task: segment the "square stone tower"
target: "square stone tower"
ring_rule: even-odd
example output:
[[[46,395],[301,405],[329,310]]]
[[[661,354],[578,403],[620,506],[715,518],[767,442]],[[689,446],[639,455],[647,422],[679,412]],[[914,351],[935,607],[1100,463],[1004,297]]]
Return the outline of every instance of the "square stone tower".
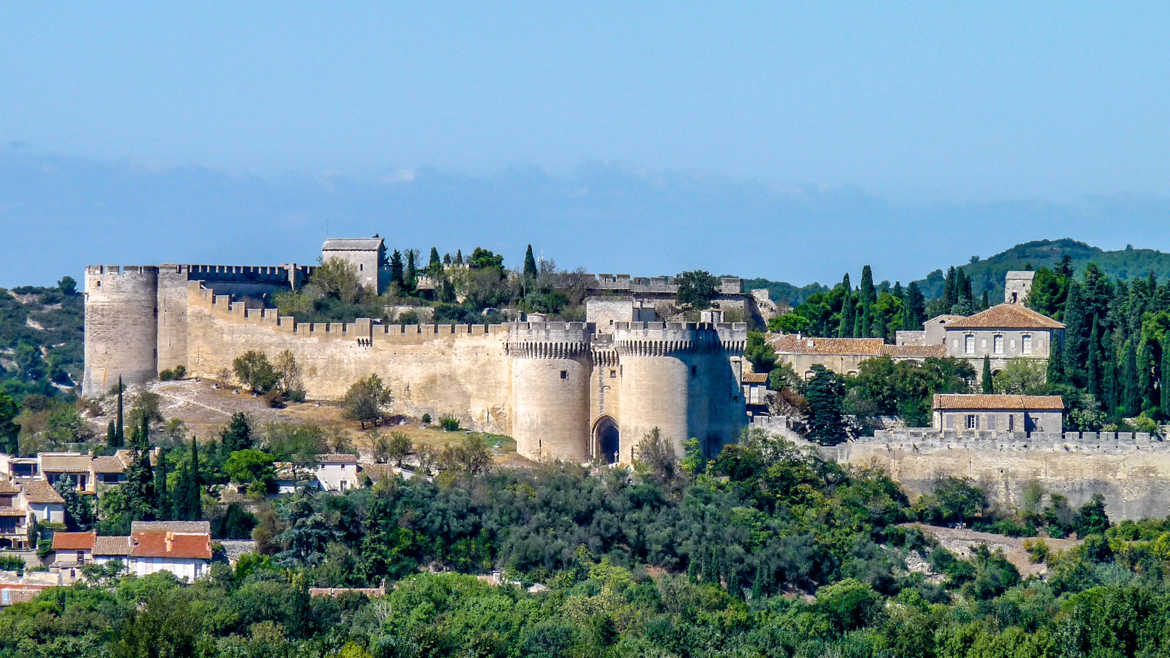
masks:
[[[380,277],[381,264],[385,259],[385,247],[383,238],[376,236],[369,238],[332,238],[325,241],[322,248],[322,263],[332,259],[340,259],[353,265],[358,271],[358,277],[361,284],[377,294],[381,294]]]
[[[1034,271],[1008,271],[1005,277],[1005,297],[1004,302],[1010,304],[1025,304],[1029,296],[1035,273]]]

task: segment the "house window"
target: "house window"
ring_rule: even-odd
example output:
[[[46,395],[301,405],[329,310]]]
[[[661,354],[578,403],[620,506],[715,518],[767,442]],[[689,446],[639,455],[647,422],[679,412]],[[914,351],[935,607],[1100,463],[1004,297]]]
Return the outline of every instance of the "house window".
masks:
[[[996,335],[993,339],[994,353],[997,354],[1004,354],[1004,336],[1000,335]]]
[[[968,414],[966,417],[966,429],[977,429],[978,425],[977,416],[973,414]]]
[[[609,377],[612,378],[616,378],[618,372],[614,369],[610,369],[609,372]]]
[[[965,353],[970,354],[974,354],[975,350],[975,337],[969,334],[965,336]]]
[[[691,371],[691,375],[696,377],[697,373],[697,366],[692,365],[690,369]]]
[[[1022,338],[1022,354],[1032,354],[1032,335],[1024,335]]]
[[[1014,431],[1014,415],[1009,415],[1008,418],[1008,431]]]
[[[560,377],[562,380],[566,380],[568,375],[567,370],[561,370],[560,373]]]

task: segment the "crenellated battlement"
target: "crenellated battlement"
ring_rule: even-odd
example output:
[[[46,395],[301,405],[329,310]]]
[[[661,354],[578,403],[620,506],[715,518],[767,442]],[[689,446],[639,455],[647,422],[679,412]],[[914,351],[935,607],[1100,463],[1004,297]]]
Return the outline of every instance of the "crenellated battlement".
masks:
[[[1014,432],[990,430],[939,431],[927,428],[909,428],[897,430],[876,430],[873,437],[862,437],[841,446],[883,446],[889,450],[907,451],[918,454],[959,450],[971,450],[983,452],[1045,452],[1090,453],[1114,455],[1132,453],[1170,453],[1170,443],[1144,432]]]
[[[618,322],[614,324],[613,344],[619,354],[647,356],[669,354],[675,352],[721,350],[734,353],[741,353],[746,345],[747,323],[675,323],[653,322]]]
[[[446,337],[479,337],[492,335],[505,336],[510,333],[510,325],[500,324],[487,325],[479,324],[424,324],[412,325],[386,324],[367,318],[359,318],[350,323],[301,323],[291,316],[281,316],[277,309],[269,307],[262,308],[248,307],[245,302],[231,300],[232,296],[218,294],[198,281],[188,281],[188,287],[191,303],[199,303],[221,315],[240,322],[267,325],[273,329],[300,337],[348,340],[360,339],[371,345],[381,341],[414,343],[420,340],[436,340]]]
[[[127,265],[90,265],[85,268],[86,276],[127,275],[125,276],[157,275],[159,271],[159,266]]]
[[[508,325],[509,335],[506,349],[509,355],[518,358],[548,358],[552,359],[575,358],[588,352],[593,334],[593,326],[582,322],[522,322]]]

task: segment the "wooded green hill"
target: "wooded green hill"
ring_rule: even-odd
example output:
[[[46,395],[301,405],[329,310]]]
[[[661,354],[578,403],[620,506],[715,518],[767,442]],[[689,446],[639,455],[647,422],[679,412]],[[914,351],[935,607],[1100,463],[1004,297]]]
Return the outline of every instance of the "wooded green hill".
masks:
[[[1106,251],[1088,244],[1068,238],[1053,240],[1038,240],[1019,244],[986,259],[974,258],[970,263],[955,266],[962,269],[972,282],[973,291],[978,298],[986,289],[994,301],[1002,292],[1006,271],[1052,267],[1068,254],[1078,275],[1088,263],[1093,262],[1107,275],[1125,280],[1146,276],[1152,271],[1158,279],[1163,281],[1170,278],[1170,253],[1149,249],[1139,249],[1128,246],[1125,250]],[[745,279],[745,290],[767,287],[774,302],[798,306],[815,292],[826,292],[830,289],[819,282],[802,286],[760,278]],[[942,294],[945,273],[943,269],[938,269],[916,282],[927,300]]]

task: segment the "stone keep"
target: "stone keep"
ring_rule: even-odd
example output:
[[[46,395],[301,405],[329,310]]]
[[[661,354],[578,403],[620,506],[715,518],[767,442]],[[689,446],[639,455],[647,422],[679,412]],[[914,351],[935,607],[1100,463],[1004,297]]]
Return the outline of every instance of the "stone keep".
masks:
[[[351,323],[299,323],[255,301],[299,285],[313,269],[293,264],[276,267],[179,265],[132,267],[95,266],[87,267],[84,396],[103,395],[121,376],[126,383],[144,383],[163,370],[183,366],[191,376],[215,378],[246,350],[261,351],[271,359],[288,349],[300,365],[309,397],[339,400],[354,381],[377,373],[393,392],[392,412],[418,417],[455,415],[466,427],[513,436],[520,454],[535,459],[631,461],[640,440],[655,427],[681,457],[685,440],[696,437],[708,455],[735,439],[747,421],[740,377],[747,323],[673,323],[616,321],[611,324],[543,322],[484,325],[392,325],[359,319]]]

